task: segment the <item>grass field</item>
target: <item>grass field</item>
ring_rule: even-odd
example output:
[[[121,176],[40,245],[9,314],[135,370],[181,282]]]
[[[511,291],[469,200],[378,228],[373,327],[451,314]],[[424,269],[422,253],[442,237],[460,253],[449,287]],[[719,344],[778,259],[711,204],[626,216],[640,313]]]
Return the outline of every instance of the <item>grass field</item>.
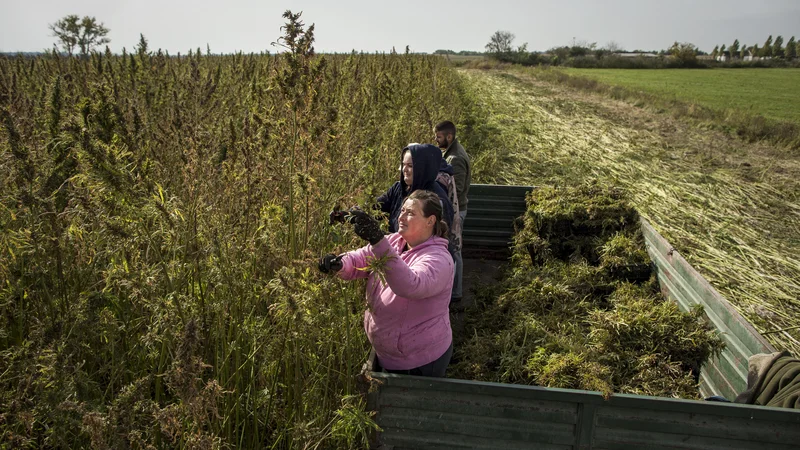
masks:
[[[484,56],[480,55],[442,55],[443,59],[444,58],[452,64],[457,65],[462,65],[468,62],[479,61],[483,61],[488,59]]]
[[[566,68],[567,74],[593,78],[604,83],[642,90],[680,100],[694,102],[716,109],[733,109],[755,114],[760,114],[769,119],[788,121],[800,123],[800,90],[796,89],[800,81],[800,69],[730,69],[696,70],[671,69],[657,70],[593,69],[576,69]]]

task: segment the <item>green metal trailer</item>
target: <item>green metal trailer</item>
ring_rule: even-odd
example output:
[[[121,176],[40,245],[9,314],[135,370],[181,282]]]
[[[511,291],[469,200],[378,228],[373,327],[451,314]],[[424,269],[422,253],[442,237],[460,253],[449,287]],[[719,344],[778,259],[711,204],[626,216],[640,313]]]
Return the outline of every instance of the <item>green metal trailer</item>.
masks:
[[[456,448],[513,449],[800,449],[800,411],[747,405],[618,394],[606,399],[598,392],[449,379],[440,379],[371,372],[373,390],[368,395],[368,408],[376,412],[376,420],[382,431],[376,436],[376,447],[388,449],[433,449]],[[687,262],[650,224],[642,220],[642,228],[648,251],[657,273],[662,293],[685,310],[700,303],[726,343],[726,349],[702,368],[700,376],[700,391],[703,396],[719,395],[731,399],[746,388],[747,359],[753,354],[775,352],[774,348],[696,271]],[[514,220],[525,212],[525,195],[533,187],[521,186],[473,185],[470,190],[469,211],[464,230],[464,258],[508,257]],[[367,367],[372,367],[372,356]]]

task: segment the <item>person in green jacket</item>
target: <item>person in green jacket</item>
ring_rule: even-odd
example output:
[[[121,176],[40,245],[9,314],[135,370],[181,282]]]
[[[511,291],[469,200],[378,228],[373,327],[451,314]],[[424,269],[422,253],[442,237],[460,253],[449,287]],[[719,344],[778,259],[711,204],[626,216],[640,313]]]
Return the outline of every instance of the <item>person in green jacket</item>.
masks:
[[[443,159],[453,167],[459,210],[459,214],[462,227],[467,214],[468,196],[471,180],[471,164],[469,156],[456,138],[456,127],[451,121],[443,121],[436,125],[434,129],[436,143],[443,152]],[[451,303],[460,301],[462,297],[462,285],[463,263],[460,248],[454,253],[455,269],[455,276],[451,298]]]
[[[794,357],[787,351],[768,353],[756,354],[749,357],[748,364],[747,389],[739,394],[733,402],[737,403],[752,404],[766,406],[800,409],[800,359]]]

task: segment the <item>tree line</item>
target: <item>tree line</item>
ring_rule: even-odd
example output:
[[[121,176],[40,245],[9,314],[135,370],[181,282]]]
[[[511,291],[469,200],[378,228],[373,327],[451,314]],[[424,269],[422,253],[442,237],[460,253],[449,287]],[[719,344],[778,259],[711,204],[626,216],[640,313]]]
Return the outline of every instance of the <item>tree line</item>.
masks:
[[[783,37],[779,34],[773,41],[773,36],[771,34],[760,47],[757,43],[751,46],[740,44],[739,40],[735,39],[733,43],[728,47],[724,44],[715,46],[711,54],[714,59],[722,58],[743,59],[748,56],[763,58],[774,58],[790,60],[797,58],[797,45],[794,35],[787,41],[785,47]]]
[[[515,34],[507,31],[495,31],[485,46],[486,55],[499,61],[525,65],[564,65],[576,67],[631,68],[653,68],[708,67],[709,64],[697,57],[708,55],[692,43],[675,41],[668,49],[648,52],[637,50],[628,53],[618,44],[612,41],[600,48],[596,42],[574,41],[569,45],[554,47],[544,52],[528,52],[527,43],[514,47]],[[717,46],[711,54],[712,59],[724,62],[731,60],[732,67],[789,65],[796,64],[797,48],[793,35],[785,45],[781,35],[773,40],[771,35],[761,47],[756,44],[752,46],[740,45],[738,39],[729,47]],[[742,64],[734,60],[746,60],[745,56],[753,56],[755,63]]]
[[[570,45],[552,48],[545,52],[528,52],[526,42],[516,48],[512,45],[516,35],[508,31],[497,30],[490,38],[485,47],[485,53],[464,50],[457,52],[447,49],[436,50],[433,54],[454,55],[486,55],[501,61],[528,65],[545,64],[559,65],[570,62],[582,65],[591,64],[587,59],[601,60],[606,57],[611,57],[625,51],[620,45],[612,41],[599,48],[597,43],[575,42]],[[109,43],[108,34],[110,30],[94,17],[86,16],[69,15],[48,26],[58,40],[55,45],[71,56],[77,48],[81,57],[86,57],[97,46]],[[784,39],[780,34],[773,40],[774,36],[770,35],[762,45],[754,44],[750,46],[743,44],[737,39],[729,46],[725,44],[717,45],[709,55],[715,60],[745,60],[746,58],[792,60],[797,59],[797,45],[794,35],[784,44]],[[699,66],[697,56],[706,54],[690,43],[681,43],[675,42],[668,50],[645,52],[638,50],[632,52],[673,57],[675,63],[685,67]]]

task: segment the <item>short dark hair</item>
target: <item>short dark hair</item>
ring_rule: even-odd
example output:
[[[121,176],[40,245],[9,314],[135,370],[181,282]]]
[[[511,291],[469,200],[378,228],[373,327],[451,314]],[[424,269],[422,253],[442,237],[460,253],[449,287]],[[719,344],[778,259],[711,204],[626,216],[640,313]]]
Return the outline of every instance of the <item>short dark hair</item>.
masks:
[[[452,134],[454,138],[456,135],[456,126],[450,121],[443,121],[439,123],[434,128],[436,132],[443,132]]]

